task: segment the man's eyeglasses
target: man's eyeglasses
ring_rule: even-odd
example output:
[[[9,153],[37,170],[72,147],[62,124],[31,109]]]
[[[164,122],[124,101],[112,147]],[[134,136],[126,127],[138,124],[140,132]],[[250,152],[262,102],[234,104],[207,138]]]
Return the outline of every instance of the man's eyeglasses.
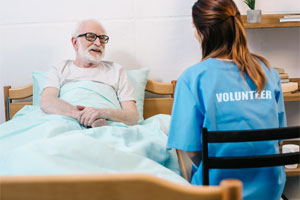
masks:
[[[85,38],[87,41],[94,42],[97,38],[98,37],[101,43],[104,44],[108,43],[109,39],[110,38],[106,35],[97,35],[94,33],[89,32],[87,33],[81,34],[76,37],[81,37],[85,36]]]

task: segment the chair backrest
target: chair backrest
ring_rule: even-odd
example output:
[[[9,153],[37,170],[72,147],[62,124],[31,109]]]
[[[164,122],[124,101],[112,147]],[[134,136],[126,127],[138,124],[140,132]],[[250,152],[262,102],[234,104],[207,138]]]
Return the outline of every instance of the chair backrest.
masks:
[[[0,200],[39,200],[43,199],[52,200],[60,199],[67,200],[96,200],[100,199],[119,200],[150,200],[154,199],[173,200],[177,199],[184,200],[196,200],[200,199],[213,200],[242,200],[242,183],[238,180],[225,180],[221,182],[220,186],[194,186],[178,184],[159,178],[150,175],[142,174],[97,174],[93,175],[45,176],[24,176],[20,177],[16,176],[0,177]]]
[[[278,128],[266,129],[252,130],[230,131],[208,131],[206,127],[202,129],[202,143],[203,147],[202,151],[203,173],[203,185],[209,185],[209,169],[223,169],[246,168],[252,168],[265,167],[278,166],[299,163],[300,161],[300,152],[268,155],[250,156],[224,157],[208,157],[208,143],[215,143],[238,142],[260,141],[275,140],[279,140],[296,138],[300,138],[300,126],[295,127]]]

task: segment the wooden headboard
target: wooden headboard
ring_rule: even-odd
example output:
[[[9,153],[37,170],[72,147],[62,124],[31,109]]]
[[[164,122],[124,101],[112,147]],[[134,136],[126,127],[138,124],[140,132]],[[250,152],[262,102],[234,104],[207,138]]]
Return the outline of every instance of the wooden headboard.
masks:
[[[173,103],[173,97],[176,81],[172,81],[171,83],[162,83],[150,80],[148,80],[145,90],[151,93],[158,95],[163,95],[163,98],[158,97],[150,98],[145,98],[144,105],[144,117],[145,119],[157,114],[171,114],[172,107]],[[10,86],[4,86],[4,91],[5,113],[6,121],[12,118],[16,112],[17,112],[26,105],[32,105],[32,101],[19,102],[15,102],[15,100],[19,100],[27,98],[33,96],[33,86],[34,85],[30,84],[25,86],[13,88]],[[164,96],[168,95],[169,97]]]
[[[33,85],[31,84],[21,87],[11,88],[11,86],[4,86],[4,93],[5,111],[5,115],[6,121],[7,121],[13,117],[16,112],[17,112],[26,105],[32,105],[32,102],[30,101],[18,102],[14,102],[14,100],[20,100],[25,99],[32,96],[33,94]]]

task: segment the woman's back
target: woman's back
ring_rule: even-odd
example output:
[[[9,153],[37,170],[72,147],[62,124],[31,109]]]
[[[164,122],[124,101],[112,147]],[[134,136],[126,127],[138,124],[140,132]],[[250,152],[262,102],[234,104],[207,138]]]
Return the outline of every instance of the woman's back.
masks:
[[[286,126],[286,121],[284,112],[284,108],[279,75],[272,67],[270,71],[262,63],[266,76],[266,86],[259,94],[255,89],[256,87],[252,80],[245,74],[245,79],[242,77],[238,67],[231,61],[223,61],[219,59],[210,58],[189,68],[181,75],[177,82],[175,94],[175,100],[172,115],[172,121],[169,134],[169,141],[167,145],[188,151],[196,151],[202,149],[201,136],[201,127],[205,127],[209,130],[239,130],[272,128]],[[226,178],[234,178],[242,180],[244,185],[244,198],[249,199],[260,199],[268,195],[268,199],[275,199],[281,196],[285,181],[285,175],[283,167],[274,167],[270,168],[221,170],[210,170],[210,183],[215,186],[222,180]],[[258,142],[215,144],[209,144],[209,156],[232,156],[253,155],[278,153],[278,141],[271,141],[269,142]],[[192,184],[202,185],[202,164],[196,171],[192,179]],[[275,187],[278,193],[273,192]]]
[[[253,54],[249,51],[245,32],[240,14],[233,0],[197,0],[192,9],[192,14],[195,31],[195,36],[201,45],[202,51],[202,61],[186,70],[180,77],[177,82],[174,100],[171,123],[169,133],[168,146],[187,151],[192,160],[198,163],[200,159],[200,151],[202,150],[201,133],[202,128],[205,127],[209,130],[243,130],[285,127],[286,123],[283,98],[281,88],[279,75],[262,56]],[[243,181],[243,199],[279,199],[283,190],[285,182],[285,175],[283,167],[269,167],[271,168],[210,170],[210,184],[217,184],[224,178],[236,178]],[[279,151],[277,141],[259,142],[216,144],[208,145],[209,156],[233,156],[246,155],[271,154]],[[202,184],[202,168],[201,163],[199,169],[195,166],[192,184]]]
[[[205,117],[203,126],[211,130],[226,130],[251,129],[274,128],[285,125],[283,101],[280,101],[281,89],[279,76],[273,68],[269,71],[262,63],[266,76],[266,86],[260,93],[256,91],[256,88],[252,80],[245,73],[245,80],[242,76],[237,66],[232,61],[223,61],[218,59],[210,58],[202,62],[191,67],[183,73],[179,80],[185,82],[192,92],[199,105],[204,107],[202,109],[209,112],[204,113]],[[278,103],[281,110],[276,109]]]

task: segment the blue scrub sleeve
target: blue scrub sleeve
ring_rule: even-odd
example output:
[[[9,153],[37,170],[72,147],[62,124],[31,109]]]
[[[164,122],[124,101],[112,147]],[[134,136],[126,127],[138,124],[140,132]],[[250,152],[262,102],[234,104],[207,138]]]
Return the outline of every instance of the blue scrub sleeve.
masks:
[[[172,112],[171,122],[168,137],[168,146],[178,149],[188,151],[199,151],[202,149],[201,132],[202,127],[203,123],[203,116],[200,111],[199,106],[197,104],[194,96],[184,80],[178,79],[176,86],[174,101]]]
[[[281,89],[277,92],[276,97],[276,99],[278,107],[277,110],[278,108],[278,115],[279,123],[279,127],[286,127],[287,125],[285,110],[284,103],[283,94],[282,92],[280,78],[278,81],[278,87]]]

